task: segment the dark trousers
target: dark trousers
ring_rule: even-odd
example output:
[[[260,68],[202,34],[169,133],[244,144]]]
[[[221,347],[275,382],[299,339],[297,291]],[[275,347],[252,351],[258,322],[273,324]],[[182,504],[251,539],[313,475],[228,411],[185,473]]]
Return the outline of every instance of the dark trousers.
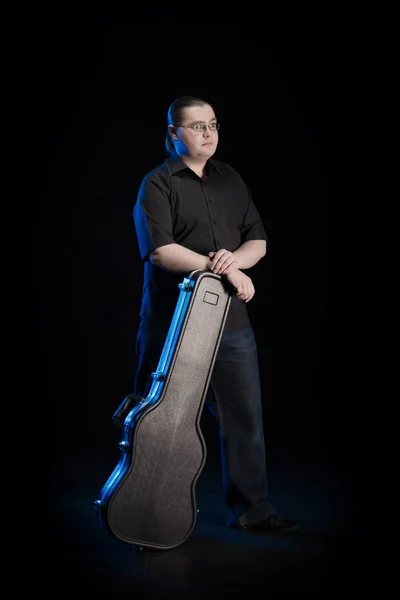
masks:
[[[238,331],[223,333],[216,359],[205,403],[217,420],[221,443],[221,454],[223,481],[226,502],[229,509],[229,522],[237,520],[245,526],[264,519],[276,511],[268,501],[267,473],[263,426],[262,403],[256,342],[251,324],[249,322]],[[156,370],[170,324],[165,324],[142,317],[139,328],[136,343],[138,365],[135,381],[135,393],[145,399],[152,385],[151,372]]]

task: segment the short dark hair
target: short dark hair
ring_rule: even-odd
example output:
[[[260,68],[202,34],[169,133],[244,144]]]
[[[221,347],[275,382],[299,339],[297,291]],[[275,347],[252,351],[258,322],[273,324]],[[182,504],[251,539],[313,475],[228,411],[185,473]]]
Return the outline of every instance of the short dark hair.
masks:
[[[180,126],[183,120],[183,115],[184,109],[190,107],[195,106],[199,106],[210,105],[210,103],[200,98],[193,96],[183,96],[174,100],[171,104],[168,110],[167,117],[167,125],[171,125]],[[165,142],[165,146],[168,153],[172,153],[174,150],[173,143],[168,131]]]

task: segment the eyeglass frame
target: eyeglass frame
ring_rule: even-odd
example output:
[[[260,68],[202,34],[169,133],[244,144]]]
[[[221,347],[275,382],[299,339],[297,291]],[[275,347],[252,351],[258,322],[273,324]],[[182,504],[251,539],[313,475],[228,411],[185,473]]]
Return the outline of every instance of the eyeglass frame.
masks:
[[[175,127],[180,128],[178,127],[188,128],[192,129],[195,133],[204,133],[207,129],[207,128],[212,132],[218,131],[220,127],[220,123],[219,122],[215,122],[210,124],[202,123],[194,123],[196,124],[186,126],[182,125],[175,125]],[[201,129],[196,131],[193,127],[201,125]],[[211,128],[214,124],[215,125],[215,129],[211,129]]]

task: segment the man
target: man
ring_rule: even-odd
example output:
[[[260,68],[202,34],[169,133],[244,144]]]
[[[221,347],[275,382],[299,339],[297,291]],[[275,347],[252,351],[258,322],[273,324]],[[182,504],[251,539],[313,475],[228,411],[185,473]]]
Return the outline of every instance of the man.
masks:
[[[217,149],[219,125],[212,106],[199,98],[187,96],[176,99],[169,108],[166,147],[171,156],[144,177],[133,212],[141,258],[144,262],[144,281],[140,320],[136,344],[138,364],[135,380],[135,395],[146,397],[152,382],[150,375],[156,369],[176,304],[179,292],[178,283],[190,272],[199,269],[207,269],[226,278],[235,290],[215,361],[206,402],[217,420],[221,439],[221,454],[224,490],[228,510],[228,526],[277,532],[297,530],[298,524],[278,515],[268,500],[267,475],[262,414],[262,403],[256,343],[246,304],[253,298],[255,291],[252,280],[244,271],[251,268],[266,255],[267,237],[259,215],[246,185],[239,174],[227,164],[212,158]]]

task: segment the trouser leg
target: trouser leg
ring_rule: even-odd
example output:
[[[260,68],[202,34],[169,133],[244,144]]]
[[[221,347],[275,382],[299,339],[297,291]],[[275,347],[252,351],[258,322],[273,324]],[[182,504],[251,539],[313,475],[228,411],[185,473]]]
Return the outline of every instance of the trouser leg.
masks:
[[[252,326],[250,324],[238,331],[223,333],[212,374],[210,389],[206,400],[218,422],[221,444],[221,451],[223,482],[227,504],[230,511],[230,518],[238,521],[244,526],[264,519],[276,511],[268,501],[267,472],[263,426],[262,403],[256,342]]]

